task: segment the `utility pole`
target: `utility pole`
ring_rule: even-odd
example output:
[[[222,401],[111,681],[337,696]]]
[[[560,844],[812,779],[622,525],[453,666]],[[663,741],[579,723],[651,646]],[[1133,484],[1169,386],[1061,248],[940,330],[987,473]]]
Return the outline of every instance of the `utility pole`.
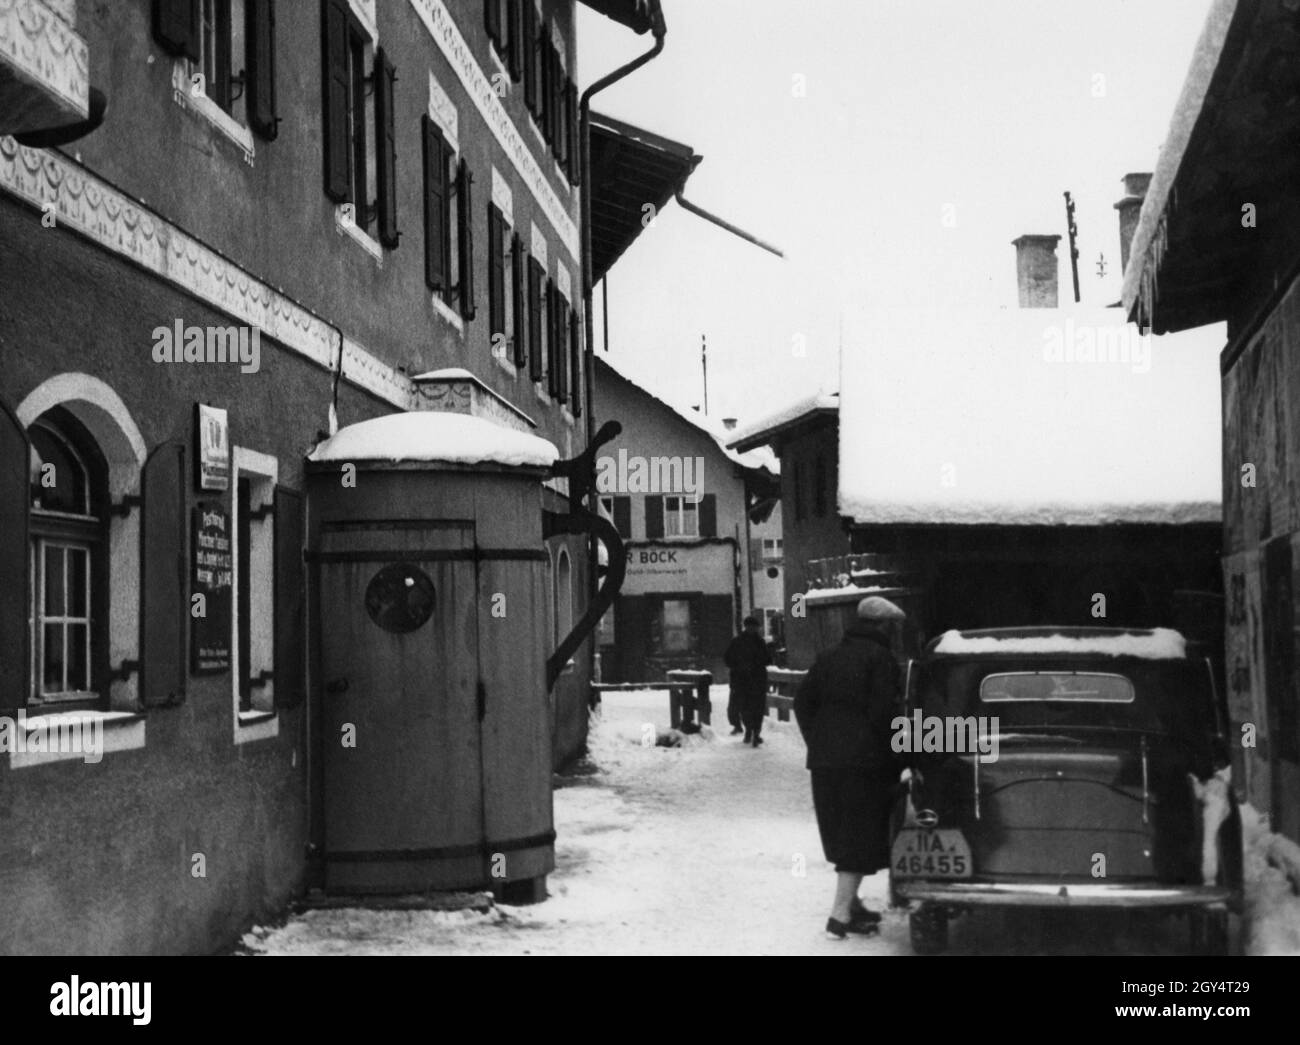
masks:
[[[707,347],[706,336],[702,334],[701,339],[701,356],[703,379],[703,414],[708,417],[708,394],[707,371]]]
[[[1071,265],[1073,281],[1074,299],[1077,304],[1080,300],[1078,265],[1079,251],[1077,245],[1077,226],[1075,220],[1075,205],[1071,198],[1071,193],[1067,190],[1064,194],[1066,206]]]

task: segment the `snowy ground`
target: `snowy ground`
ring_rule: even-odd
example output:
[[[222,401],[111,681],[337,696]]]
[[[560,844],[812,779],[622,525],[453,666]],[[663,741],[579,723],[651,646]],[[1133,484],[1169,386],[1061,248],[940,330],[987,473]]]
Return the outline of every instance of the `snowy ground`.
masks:
[[[306,911],[276,930],[255,929],[244,937],[245,949],[266,954],[910,954],[906,914],[887,910],[885,873],[865,881],[861,895],[868,906],[886,912],[880,936],[833,941],[822,933],[833,887],[833,872],[823,859],[813,816],[802,742],[795,725],[769,718],[763,746],[756,750],[727,735],[724,687],[714,687],[715,734],[688,737],[683,748],[642,747],[645,723],[662,732],[668,726],[666,693],[606,693],[602,717],[592,722],[591,757],[603,772],[569,779],[555,793],[557,868],[549,880],[550,898],[539,905],[472,911],[335,909]],[[1178,925],[1152,925],[1121,915],[1009,916],[989,913],[954,921],[951,953],[1177,954],[1185,942]],[[1265,864],[1269,835],[1250,819],[1251,910],[1269,914],[1247,928],[1248,949],[1255,953],[1300,953],[1300,904],[1282,872]]]

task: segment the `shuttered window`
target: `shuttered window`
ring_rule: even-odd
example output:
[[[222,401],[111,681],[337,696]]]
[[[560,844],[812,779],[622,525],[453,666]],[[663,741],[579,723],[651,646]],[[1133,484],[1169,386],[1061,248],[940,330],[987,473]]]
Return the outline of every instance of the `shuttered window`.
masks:
[[[645,536],[647,540],[661,539],[664,535],[664,495],[647,495],[644,502],[645,512]]]
[[[699,536],[704,537],[718,537],[716,494],[705,494],[700,498],[699,509]]]
[[[504,251],[505,223],[501,212],[493,203],[488,204],[488,284],[489,306],[489,339],[494,348],[508,336],[506,325],[505,250]]]
[[[485,26],[488,36],[494,47],[498,52],[502,52],[508,41],[508,32],[502,9],[504,0],[484,0]]]
[[[459,312],[465,320],[473,320],[476,316],[474,274],[473,212],[472,195],[473,175],[463,157],[458,164],[456,186],[458,205],[457,253],[459,266]]]
[[[430,289],[439,294],[450,303],[450,196],[448,181],[448,146],[440,128],[425,113],[421,118],[423,143],[425,202],[425,260],[426,282]]]
[[[531,256],[528,260],[528,333],[529,365],[530,378],[535,382],[541,382],[544,376],[543,355],[544,348],[543,337],[543,319],[542,296],[545,277],[541,264]]]
[[[395,144],[392,124],[394,71],[381,50],[377,50],[345,0],[322,0],[322,104],[325,193],[335,202],[352,204],[351,219],[359,231],[378,236],[388,247],[396,244]]]
[[[552,281],[548,280],[546,290],[547,319],[546,326],[546,346],[547,390],[552,398],[558,399],[562,396],[561,383],[561,369],[558,364],[559,324],[560,314],[558,289]]]
[[[513,310],[513,362],[518,369],[527,365],[528,355],[528,331],[529,315],[527,305],[527,279],[526,258],[521,237],[515,233],[511,241],[512,300]]]

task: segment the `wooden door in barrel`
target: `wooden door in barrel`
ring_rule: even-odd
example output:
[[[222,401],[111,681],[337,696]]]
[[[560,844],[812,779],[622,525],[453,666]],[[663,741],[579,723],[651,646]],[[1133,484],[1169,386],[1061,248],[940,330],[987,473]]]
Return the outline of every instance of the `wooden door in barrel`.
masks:
[[[480,549],[479,641],[484,713],[482,723],[485,848],[492,885],[501,890],[508,902],[529,902],[541,899],[545,876],[554,868],[554,834],[552,813],[551,706],[546,689],[546,658],[553,647],[549,558],[544,548],[517,547]],[[514,517],[529,518],[522,509]]]
[[[482,754],[479,729],[477,585],[473,522],[398,521],[324,522],[319,550],[325,888],[335,892],[404,892],[477,886],[483,882]]]

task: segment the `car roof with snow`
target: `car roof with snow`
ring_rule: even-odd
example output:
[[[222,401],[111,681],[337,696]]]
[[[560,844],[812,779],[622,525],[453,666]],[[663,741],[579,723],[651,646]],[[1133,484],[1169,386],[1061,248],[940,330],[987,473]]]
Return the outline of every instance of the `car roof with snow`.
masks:
[[[969,630],[949,630],[931,640],[925,650],[927,658],[1016,657],[1041,657],[1045,659],[1110,657],[1152,660],[1185,660],[1195,648],[1179,631],[1166,628],[1143,629],[1092,627],[1032,626]]]

